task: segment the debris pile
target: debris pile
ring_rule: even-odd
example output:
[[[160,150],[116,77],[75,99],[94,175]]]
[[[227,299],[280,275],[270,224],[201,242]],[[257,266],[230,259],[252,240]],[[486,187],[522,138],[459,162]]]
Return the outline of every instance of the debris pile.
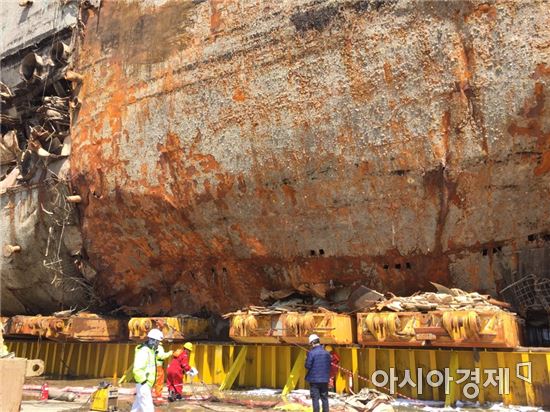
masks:
[[[357,394],[345,395],[329,392],[329,399],[330,409],[335,411],[356,412],[392,412],[395,410],[391,404],[396,401],[394,398],[375,389],[363,388]],[[309,391],[301,389],[292,391],[287,397],[287,401],[280,404],[273,409],[279,410],[292,411],[306,411],[311,410],[311,399]]]
[[[356,286],[353,290],[342,290],[330,295],[325,299],[293,293],[288,291],[267,292],[263,289],[261,297],[265,303],[271,298],[273,303],[265,306],[252,306],[243,310],[245,314],[268,314],[285,313],[289,311],[296,311],[303,312],[315,310],[327,310],[338,313],[345,313],[361,311],[366,312],[370,311],[377,312],[387,311],[400,312],[425,312],[439,310],[445,311],[462,310],[474,310],[497,311],[511,307],[508,303],[496,300],[488,295],[483,295],[476,292],[466,292],[457,288],[448,288],[433,282],[436,292],[418,292],[408,297],[396,296],[390,292],[384,295],[363,285]],[[230,313],[225,316],[230,317],[234,313]],[[243,315],[240,311],[234,314]],[[278,299],[273,302],[274,298]]]
[[[395,400],[391,396],[374,389],[362,388],[358,393],[348,396],[343,396],[339,398],[346,404],[346,410],[366,412],[393,412],[394,410],[392,403]]]
[[[259,327],[257,316],[268,315],[279,315],[286,314],[285,323],[290,332],[300,335],[314,328],[315,322],[314,314],[319,312],[328,314],[335,313],[322,307],[316,307],[300,304],[295,301],[289,301],[280,305],[267,307],[259,306],[250,306],[234,312],[223,314],[224,319],[231,319],[231,327],[238,335],[245,335],[251,333]]]
[[[510,306],[505,303],[497,301],[486,295],[482,295],[476,292],[467,293],[459,289],[451,289],[452,294],[437,292],[419,292],[408,297],[399,297],[395,296],[377,303],[375,305],[364,309],[371,311],[416,312],[441,311],[475,310],[492,311],[499,311]]]
[[[82,77],[70,69],[70,53],[72,47],[57,41],[52,47],[51,57],[44,57],[31,52],[23,58],[20,69],[22,81],[16,85],[13,91],[5,84],[0,84],[2,110],[0,120],[2,135],[0,143],[1,167],[1,177],[4,181],[8,175],[15,174],[15,181],[11,179],[10,184],[29,182],[40,169],[46,170],[51,161],[69,156],[71,147],[70,138],[71,117],[80,104],[76,97]],[[61,57],[55,53],[55,48],[63,47],[65,52]]]

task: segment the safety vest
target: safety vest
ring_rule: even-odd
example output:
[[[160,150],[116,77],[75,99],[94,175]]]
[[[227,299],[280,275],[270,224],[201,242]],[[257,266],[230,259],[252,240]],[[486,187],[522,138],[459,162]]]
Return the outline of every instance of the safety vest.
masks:
[[[156,364],[155,359],[156,357],[155,350],[145,345],[138,345],[135,350],[134,365],[133,370],[134,380],[138,383],[142,383],[145,381],[152,387],[156,380]]]

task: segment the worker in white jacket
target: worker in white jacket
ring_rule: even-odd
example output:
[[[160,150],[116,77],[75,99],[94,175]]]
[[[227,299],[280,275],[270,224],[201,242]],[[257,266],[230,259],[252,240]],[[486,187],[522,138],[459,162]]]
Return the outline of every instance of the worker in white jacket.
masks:
[[[134,378],[136,382],[136,397],[132,407],[131,412],[154,412],[154,407],[151,390],[156,380],[156,351],[163,338],[163,333],[158,329],[151,329],[147,335],[148,339],[145,343],[136,347],[135,352],[133,371]]]

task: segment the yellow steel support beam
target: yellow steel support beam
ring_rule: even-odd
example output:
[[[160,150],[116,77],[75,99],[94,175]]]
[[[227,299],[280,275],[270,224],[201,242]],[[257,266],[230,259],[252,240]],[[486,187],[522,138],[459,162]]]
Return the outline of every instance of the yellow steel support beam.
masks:
[[[304,376],[305,369],[305,365],[306,351],[300,350],[291,371],[287,381],[284,387],[282,393],[283,398],[290,393],[295,388],[298,381],[303,374]]]
[[[455,351],[451,351],[451,357],[449,367],[450,382],[448,382],[449,388],[448,393],[446,393],[445,402],[445,407],[452,407],[458,398],[457,393],[459,389],[456,382],[457,378],[457,371],[459,364],[459,354]]]
[[[408,352],[408,366],[410,373],[411,379],[414,385],[411,388],[411,396],[416,399],[418,398],[418,386],[416,370],[417,366],[415,356],[415,351],[411,349]]]
[[[262,387],[262,352],[263,346],[259,345],[256,348],[256,356],[255,358],[256,370],[255,377],[256,375],[255,383],[255,387]]]
[[[269,385],[272,389],[277,387],[277,379],[276,381],[277,373],[277,354],[276,347],[272,345],[269,349]]]
[[[354,392],[358,392],[359,390],[358,368],[359,363],[358,362],[358,352],[357,348],[353,347],[352,349],[351,347],[351,369],[353,373],[353,388],[352,388]]]
[[[437,366],[437,362],[436,351],[433,350],[429,352],[429,369],[432,370],[436,370],[438,365]],[[439,386],[432,386],[432,399],[436,400],[440,400],[440,395]]]
[[[220,384],[223,380],[224,371],[223,366],[223,345],[216,345],[214,349],[214,360],[213,365],[214,363],[213,378],[213,383]]]
[[[512,404],[511,399],[511,394],[509,393],[508,388],[504,380],[499,380],[498,384],[499,388],[499,394],[501,394],[504,402],[507,405]],[[497,363],[496,367],[499,369],[506,369],[506,358],[504,352],[497,352]]]
[[[367,371],[368,369],[368,374],[367,378],[370,380],[376,370],[376,349],[372,348],[368,348],[370,349],[367,349],[368,353],[368,366]],[[374,386],[370,381],[368,387],[373,388],[374,388]]]
[[[417,383],[416,368],[422,368],[422,395],[417,387],[407,385],[395,388],[404,395],[426,399],[444,400],[448,405],[458,400],[485,402],[502,402],[515,405],[547,406],[550,383],[550,350],[525,351],[467,350],[384,348],[364,348],[344,346],[336,346],[336,352],[340,355],[342,366],[351,371],[354,379],[350,389],[356,390],[373,384],[357,377],[370,379],[375,370],[389,371],[393,367],[401,383],[407,368],[413,383]],[[191,364],[197,366],[206,384],[222,384],[221,389],[229,389],[237,382],[242,386],[266,386],[285,389],[285,394],[294,388],[304,388],[304,360],[306,351],[297,347],[288,345],[238,345],[197,343],[191,357]],[[46,374],[57,377],[75,374],[82,378],[111,378],[115,375],[122,376],[133,360],[135,343],[77,343],[67,344],[37,339],[33,341],[7,341],[8,347],[20,357],[41,358],[45,361]],[[463,373],[457,373],[457,368],[471,370],[478,369],[480,378],[478,399],[467,399],[464,393],[466,381],[460,384],[450,381],[450,392],[447,396],[442,388],[428,385],[426,375],[429,370],[444,371],[446,367],[451,370],[450,376],[455,379]],[[503,381],[498,380],[495,384],[483,386],[488,372],[508,367],[509,381],[509,392]],[[532,369],[532,382],[527,382],[516,377],[517,364],[529,362]],[[336,382],[338,392],[348,389],[347,373],[339,373]]]
[[[527,400],[527,405],[531,406],[535,406],[536,405],[535,400],[535,394],[534,389],[532,383],[528,382],[527,383],[527,379],[523,381],[524,387],[525,392]],[[521,354],[521,362],[527,364],[530,362],[530,358],[529,353],[526,352]],[[531,367],[532,369],[532,365],[531,363]]]
[[[479,360],[474,360],[474,367],[481,371],[483,368],[481,357],[478,354]],[[481,404],[484,404],[485,402],[485,391],[480,389],[478,398],[478,402]]]
[[[235,360],[231,366],[225,378],[219,388],[221,390],[227,390],[231,388],[236,378],[239,374],[245,363],[246,358],[248,350],[248,346],[242,346]]]

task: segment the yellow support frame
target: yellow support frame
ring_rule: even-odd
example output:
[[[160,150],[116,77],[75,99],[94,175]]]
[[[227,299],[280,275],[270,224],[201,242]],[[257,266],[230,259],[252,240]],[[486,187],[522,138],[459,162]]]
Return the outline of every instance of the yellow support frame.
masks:
[[[352,371],[354,385],[349,389],[347,372],[340,371],[336,380],[337,391],[341,392],[350,389],[358,390],[364,387],[374,387],[369,381],[376,370],[389,371],[393,366],[398,377],[403,378],[405,368],[411,370],[411,376],[416,384],[415,368],[423,368],[422,394],[415,388],[406,386],[396,389],[402,394],[415,398],[444,401],[449,405],[457,401],[502,402],[509,405],[550,406],[550,379],[550,350],[543,349],[514,351],[416,348],[363,348],[355,346],[336,346],[335,350],[340,355],[342,367]],[[283,389],[287,393],[295,388],[306,388],[306,383],[304,379],[306,349],[292,345],[246,345],[197,343],[191,357],[191,364],[197,367],[206,384],[221,384],[221,389],[230,389],[238,381],[239,386],[264,386]],[[110,379],[114,376],[123,376],[133,361],[135,343],[75,343],[67,344],[37,339],[32,341],[6,340],[9,350],[15,352],[17,356],[29,358],[42,358],[45,362],[45,374],[58,378],[76,373],[78,378],[91,378]],[[428,386],[426,380],[426,370],[442,370],[449,368],[451,376],[456,377],[458,368],[472,370],[479,367],[481,377],[489,370],[509,367],[510,375],[509,393],[499,393],[499,386],[480,387],[480,393],[477,399],[467,399],[464,394],[464,384],[450,384],[450,393],[446,395],[443,387]],[[522,362],[530,362],[532,371],[532,383],[514,377],[516,365]],[[181,344],[168,344],[164,345],[166,350],[180,348]]]
[[[241,371],[245,363],[246,358],[248,351],[248,346],[243,346],[229,370],[222,383],[219,388],[221,390],[226,390],[231,389],[236,378]]]
[[[297,384],[301,377],[305,376],[305,365],[306,351],[300,351],[295,361],[287,381],[284,387],[282,392],[282,396],[285,397],[293,390],[294,390]]]

